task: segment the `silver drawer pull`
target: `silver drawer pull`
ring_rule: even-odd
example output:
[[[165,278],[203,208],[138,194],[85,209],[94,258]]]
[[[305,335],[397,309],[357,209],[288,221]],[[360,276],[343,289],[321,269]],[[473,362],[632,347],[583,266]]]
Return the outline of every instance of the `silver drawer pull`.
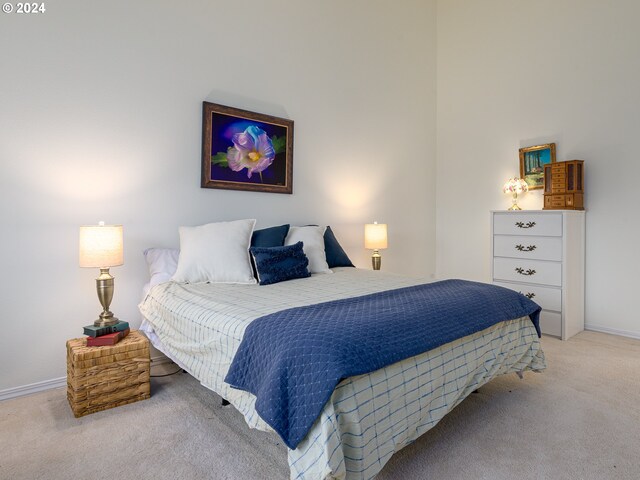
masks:
[[[532,245],[526,246],[519,244],[515,246],[515,249],[519,251],[530,252],[536,249],[537,248],[536,245]]]
[[[526,223],[522,222],[516,222],[515,225],[519,228],[527,229],[530,228],[534,227],[536,224],[536,222],[535,221],[531,221]]]
[[[537,271],[533,269],[529,269],[525,270],[524,269],[520,267],[516,267],[515,270],[518,273],[525,276],[531,276],[535,274],[536,272]]]
[[[519,291],[519,293],[525,296],[530,299],[534,298],[536,296],[535,293],[529,292],[525,294],[523,292]]]

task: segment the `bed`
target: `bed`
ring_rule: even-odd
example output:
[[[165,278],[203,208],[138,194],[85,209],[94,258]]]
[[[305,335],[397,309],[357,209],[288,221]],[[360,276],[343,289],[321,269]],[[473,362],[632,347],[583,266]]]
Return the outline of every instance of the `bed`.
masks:
[[[335,388],[308,433],[295,447],[287,450],[292,479],[372,479],[380,471],[393,454],[416,439],[432,427],[468,395],[498,375],[544,370],[545,361],[535,326],[527,315],[505,321],[371,372],[343,379]],[[249,392],[231,387],[225,380],[248,326],[257,319],[285,310],[344,299],[355,298],[387,291],[414,287],[425,282],[383,272],[349,268],[333,268],[331,274],[319,274],[266,286],[224,283],[182,283],[167,281],[151,288],[140,305],[143,320],[141,328],[156,347],[202,383],[231,403],[244,417],[249,427],[267,431],[273,430],[256,412],[256,397]]]

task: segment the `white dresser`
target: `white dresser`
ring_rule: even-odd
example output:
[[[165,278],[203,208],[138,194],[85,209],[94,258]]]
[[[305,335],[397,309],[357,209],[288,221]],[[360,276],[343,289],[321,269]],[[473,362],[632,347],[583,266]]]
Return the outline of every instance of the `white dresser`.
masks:
[[[492,283],[523,293],[542,307],[540,322],[542,332],[565,340],[584,329],[584,268],[585,246],[585,211],[560,210],[539,211],[491,211],[492,239]]]

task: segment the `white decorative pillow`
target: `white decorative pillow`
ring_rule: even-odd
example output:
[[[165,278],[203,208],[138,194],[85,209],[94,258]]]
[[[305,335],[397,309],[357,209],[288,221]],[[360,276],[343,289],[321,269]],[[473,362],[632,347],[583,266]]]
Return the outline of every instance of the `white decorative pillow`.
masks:
[[[299,227],[291,226],[285,240],[285,245],[293,245],[299,241],[303,241],[303,250],[309,261],[308,266],[310,273],[332,273],[328,266],[325,253],[324,234],[326,227],[314,226],[305,226]]]
[[[256,223],[256,219],[248,219],[226,222],[212,223],[195,227],[180,227],[180,254],[176,271],[172,278],[175,282],[200,283],[231,283],[256,284],[251,264],[249,250],[253,229]]]
[[[150,278],[149,285],[149,289],[156,285],[170,281],[176,271],[180,252],[176,249],[164,248],[149,248],[144,251],[145,259],[148,265]]]

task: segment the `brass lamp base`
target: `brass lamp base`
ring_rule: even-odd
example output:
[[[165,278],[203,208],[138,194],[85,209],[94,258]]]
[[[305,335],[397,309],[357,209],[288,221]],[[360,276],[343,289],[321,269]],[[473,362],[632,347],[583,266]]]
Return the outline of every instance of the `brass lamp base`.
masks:
[[[381,266],[381,255],[380,255],[378,250],[374,250],[373,254],[372,255],[372,264],[373,270],[380,270]]]
[[[115,324],[119,321],[109,309],[109,307],[113,297],[114,287],[114,277],[109,274],[109,268],[101,268],[99,277],[96,280],[96,286],[98,297],[103,308],[103,312],[100,314],[98,319],[94,321],[94,326],[110,326]]]
[[[94,321],[94,326],[101,327],[114,325],[119,322],[118,318],[113,316],[113,313],[109,312],[106,312],[112,315],[108,318],[102,318],[102,312],[100,315],[98,319]]]
[[[510,208],[507,210],[512,211],[523,210],[517,204],[517,193],[514,192],[513,195],[512,200],[512,204]]]

